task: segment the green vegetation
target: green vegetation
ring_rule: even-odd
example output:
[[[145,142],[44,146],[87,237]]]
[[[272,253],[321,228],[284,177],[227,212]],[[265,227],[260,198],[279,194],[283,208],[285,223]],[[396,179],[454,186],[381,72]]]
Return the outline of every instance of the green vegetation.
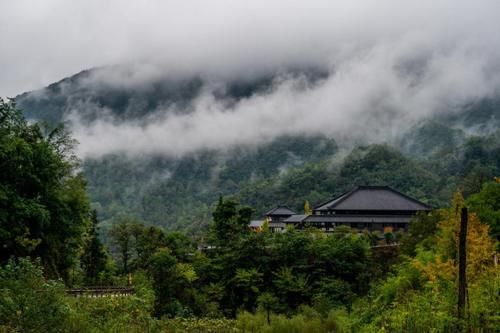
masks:
[[[89,191],[92,202],[104,220],[103,228],[106,228],[111,219],[125,213],[151,224],[163,226],[169,229],[198,233],[206,228],[211,219],[211,213],[220,195],[232,195],[237,196],[252,191],[255,186],[272,191],[272,186],[280,181],[281,176],[303,166],[305,162],[321,164],[325,158],[333,155],[337,150],[335,141],[321,136],[306,138],[280,137],[269,144],[258,148],[240,147],[226,153],[213,151],[198,152],[180,158],[156,157],[144,157],[138,158],[112,155],[97,159],[86,159],[83,164],[84,171],[89,180]],[[258,213],[265,211],[274,200],[283,200],[274,193],[271,198],[249,198],[244,202],[258,209]],[[301,209],[304,202],[297,202],[295,206]],[[253,201],[259,200],[256,206]]]
[[[333,196],[349,190],[356,185],[389,185],[407,194],[436,207],[446,206],[454,191],[459,187],[467,195],[479,192],[483,183],[500,173],[500,138],[498,134],[484,137],[469,137],[451,149],[445,149],[418,156],[405,155],[396,148],[386,145],[372,145],[355,148],[343,158],[335,147],[335,142],[321,137],[311,138],[280,138],[268,145],[254,151],[241,148],[222,156],[219,152],[202,152],[176,160],[156,157],[135,159],[122,156],[107,156],[101,159],[84,161],[84,171],[89,180],[89,193],[94,206],[98,209],[103,220],[103,229],[107,228],[112,218],[125,213],[152,224],[197,235],[205,231],[211,219],[211,214],[220,195],[229,196],[255,209],[254,215],[255,219],[276,204],[285,204],[299,212],[303,212],[305,200],[313,205]]]
[[[52,277],[60,277],[68,281],[70,268],[74,265],[75,258],[84,241],[84,234],[89,224],[89,205],[83,176],[76,173],[78,164],[71,152],[73,141],[61,127],[48,131],[37,124],[28,124],[12,104],[0,101],[0,243],[2,247],[0,251],[0,262],[5,262],[10,256],[40,258],[46,268],[46,273]]]
[[[494,97],[473,102],[459,109],[436,115],[399,134],[390,141],[390,145],[367,145],[348,151],[338,148],[334,139],[311,133],[300,135],[279,137],[265,145],[234,147],[225,152],[208,150],[191,153],[180,157],[109,155],[83,160],[82,169],[88,182],[88,191],[92,206],[97,210],[101,221],[102,233],[106,233],[113,219],[125,214],[150,224],[197,235],[204,233],[212,218],[211,214],[221,194],[254,208],[255,219],[276,204],[285,204],[301,213],[306,199],[312,206],[333,196],[349,190],[355,185],[389,185],[435,207],[447,206],[454,192],[459,188],[466,195],[479,192],[483,183],[500,174],[500,133],[494,133],[500,126],[498,114],[500,98]],[[203,77],[186,78],[164,77],[143,83],[140,89],[126,85],[110,85],[99,79],[116,72],[128,73],[129,68],[117,66],[84,71],[40,90],[15,97],[19,107],[29,119],[56,124],[66,121],[72,110],[77,110],[84,124],[90,124],[101,116],[104,110],[119,123],[132,121],[140,123],[160,110],[167,112],[190,112],[189,106],[206,87]],[[224,82],[224,88],[214,94],[216,99],[230,104],[269,90],[277,76],[271,75],[256,76],[252,79],[235,79]],[[299,75],[312,83],[325,77],[326,73],[309,68],[286,70],[289,76]]]
[[[490,233],[493,238],[500,242],[500,182],[498,177],[495,182],[488,182],[484,184],[482,190],[478,193],[471,195],[467,201],[468,205],[478,214],[479,218],[490,226]]]
[[[32,262],[28,259],[21,258],[18,262],[11,260],[0,268],[0,331],[9,332],[9,331],[30,332],[46,331],[63,332],[65,325],[65,321],[68,317],[68,308],[66,304],[64,284],[60,282],[53,280],[46,281],[43,276],[43,270],[39,261]]]
[[[496,332],[500,326],[499,270],[492,259],[498,246],[500,184],[487,179],[499,169],[497,136],[467,139],[458,150],[442,153],[440,159],[428,157],[417,161],[384,144],[356,148],[343,161],[332,163],[321,159],[294,167],[283,173],[264,172],[251,181],[253,171],[237,186],[240,190],[229,197],[219,196],[214,208],[204,207],[211,214],[209,226],[194,237],[182,232],[165,231],[162,227],[149,224],[125,210],[108,217],[105,228],[100,228],[98,212],[91,210],[83,176],[77,173],[78,164],[71,151],[71,140],[61,128],[49,132],[36,124],[27,124],[12,103],[0,101],[0,245],[0,332],[382,332]],[[389,251],[372,246],[383,236],[339,228],[329,236],[317,230],[287,230],[283,233],[255,232],[246,227],[256,209],[261,209],[266,202],[285,202],[301,211],[307,202],[351,186],[353,182],[388,183],[422,199],[430,192],[427,202],[446,207],[414,218],[407,235],[384,234],[387,244],[400,239],[401,245]],[[470,207],[467,241],[468,302],[464,319],[457,317],[457,257],[458,213],[463,205]],[[130,282],[136,290],[132,296],[91,298],[67,296],[65,288],[92,285],[126,286]],[[192,170],[205,171],[195,158],[182,171],[186,174],[176,180],[186,179]],[[458,191],[449,205],[440,203],[460,186],[468,196],[465,200]],[[321,138],[329,148],[332,154],[337,150],[331,141]],[[222,169],[216,182],[228,171]],[[189,188],[193,183],[187,181],[182,187]],[[204,201],[193,192],[194,200]],[[281,158],[269,163],[276,165]]]

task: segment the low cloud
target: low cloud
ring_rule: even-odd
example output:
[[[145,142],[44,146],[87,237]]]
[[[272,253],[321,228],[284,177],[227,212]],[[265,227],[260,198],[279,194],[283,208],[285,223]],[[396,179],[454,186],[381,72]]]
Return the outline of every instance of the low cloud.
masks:
[[[97,156],[114,152],[134,154],[152,153],[156,154],[179,155],[202,149],[224,149],[237,145],[256,145],[268,142],[280,135],[312,135],[323,134],[336,139],[343,145],[365,142],[391,141],[418,122],[439,112],[454,112],[467,103],[496,94],[500,86],[500,72],[489,71],[499,65],[498,59],[491,54],[480,53],[473,45],[462,44],[446,49],[435,49],[422,46],[419,40],[404,39],[396,43],[378,44],[336,62],[328,69],[330,73],[326,78],[312,83],[304,77],[278,77],[270,90],[229,104],[215,97],[209,83],[202,93],[188,106],[190,113],[170,109],[158,110],[149,122],[117,122],[112,119],[100,119],[90,125],[81,124],[76,113],[70,117],[74,134],[80,142],[80,155],[85,156]]]
[[[236,145],[256,145],[286,134],[323,134],[333,137],[341,143],[389,141],[417,122],[441,112],[453,112],[464,104],[497,94],[500,86],[500,41],[498,37],[500,4],[497,0],[471,1],[450,0],[420,1],[383,0],[377,1],[294,1],[286,0],[222,1],[105,1],[93,0],[77,1],[51,0],[43,1],[17,0],[0,3],[0,26],[4,48],[0,54],[0,96],[12,95],[43,86],[84,69],[102,66],[108,70],[94,72],[85,83],[97,89],[104,85],[140,89],[145,83],[165,77],[181,78],[199,75],[206,82],[203,91],[186,106],[165,106],[146,119],[124,122],[105,116],[90,124],[78,118],[83,104],[76,107],[68,119],[74,134],[80,142],[79,153],[83,156],[98,156],[114,152],[180,155],[205,148],[224,149]],[[230,103],[213,96],[218,84],[233,79],[248,78],[305,67],[320,68],[329,73],[325,79],[312,83],[301,77],[278,77],[270,90]]]

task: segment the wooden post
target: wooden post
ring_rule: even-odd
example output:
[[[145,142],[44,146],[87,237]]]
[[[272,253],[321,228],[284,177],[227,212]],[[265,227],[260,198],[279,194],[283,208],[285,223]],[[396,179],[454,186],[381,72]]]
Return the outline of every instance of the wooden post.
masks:
[[[461,211],[461,218],[459,238],[459,255],[458,290],[458,319],[464,319],[464,313],[466,297],[466,290],[467,286],[466,281],[466,240],[467,234],[468,212],[467,208],[463,207]]]

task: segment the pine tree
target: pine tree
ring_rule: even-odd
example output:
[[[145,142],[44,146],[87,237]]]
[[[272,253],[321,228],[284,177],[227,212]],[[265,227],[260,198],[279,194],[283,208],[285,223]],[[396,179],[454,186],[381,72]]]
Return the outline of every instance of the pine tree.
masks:
[[[107,259],[107,254],[98,236],[98,225],[97,212],[93,209],[90,219],[92,224],[89,232],[89,236],[85,245],[81,261],[82,268],[84,269],[85,279],[85,283],[88,285],[96,285],[99,280],[99,273],[105,270]]]

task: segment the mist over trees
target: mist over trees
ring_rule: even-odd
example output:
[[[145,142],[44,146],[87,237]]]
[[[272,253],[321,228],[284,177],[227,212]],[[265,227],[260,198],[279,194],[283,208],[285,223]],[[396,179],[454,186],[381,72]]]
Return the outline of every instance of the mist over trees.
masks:
[[[492,333],[500,331],[500,43],[500,1],[311,0],[194,1],[48,0],[40,1],[0,1],[1,50],[0,55],[0,333],[144,333]]]
[[[107,229],[111,220],[124,212],[152,224],[196,233],[207,227],[219,195],[230,196],[255,208],[255,219],[275,204],[282,203],[302,212],[304,200],[314,205],[360,184],[387,184],[434,206],[446,205],[458,186],[467,193],[478,192],[483,182],[499,174],[498,97],[474,99],[470,102],[454,101],[460,105],[445,105],[438,111],[424,109],[413,112],[414,118],[407,121],[396,116],[406,111],[384,106],[369,108],[359,114],[336,108],[332,112],[346,115],[334,122],[344,130],[323,131],[310,126],[308,122],[327,123],[332,119],[310,114],[316,107],[307,103],[308,110],[295,110],[308,119],[299,125],[299,133],[288,133],[288,116],[282,115],[279,120],[269,119],[272,129],[254,128],[251,140],[226,140],[224,133],[241,125],[225,117],[238,117],[238,106],[249,102],[248,111],[278,94],[279,86],[291,82],[302,82],[298,90],[316,89],[327,80],[335,80],[335,74],[325,70],[306,67],[239,78],[212,80],[204,76],[143,77],[143,81],[120,84],[116,78],[140,77],[141,68],[117,66],[84,71],[41,90],[17,96],[16,100],[27,117],[55,123],[67,120],[67,126],[78,133],[87,132],[98,145],[94,152],[102,148],[107,150],[84,155],[82,167],[89,183],[88,188],[92,204],[104,221],[102,228]],[[221,139],[216,142],[203,140],[202,146],[188,138],[188,132],[175,135],[175,141],[166,137],[180,128],[191,128],[199,120],[197,108],[211,110],[202,101],[207,98],[225,108],[223,125],[213,127],[210,121],[202,121],[204,127],[201,134]],[[137,140],[120,148],[124,141],[101,125],[108,122],[124,129],[127,139],[138,136]],[[270,113],[282,112],[274,107],[294,98],[287,95],[276,101]],[[165,121],[172,121],[180,126],[173,132],[162,127]],[[343,135],[353,127],[352,119],[364,129]],[[79,138],[83,147],[87,144],[87,134]],[[150,134],[150,125],[159,126]],[[113,137],[100,136],[101,131]],[[245,129],[253,127],[245,122]],[[75,111],[80,120],[75,122]]]
[[[438,331],[483,330],[490,331],[497,327],[495,286],[499,278],[492,258],[498,245],[498,182],[491,177],[499,172],[498,135],[463,138],[457,147],[434,147],[420,157],[413,157],[387,145],[359,146],[340,159],[336,142],[326,138],[284,138],[271,145],[226,161],[225,168],[219,168],[215,177],[208,165],[214,168],[220,162],[208,154],[187,159],[157,161],[178,167],[157,185],[175,188],[165,196],[154,194],[158,203],[171,201],[169,209],[178,205],[186,212],[185,219],[204,209],[206,216],[187,228],[178,221],[179,233],[145,222],[133,207],[119,208],[101,224],[99,214],[111,206],[94,203],[100,210],[92,210],[84,177],[72,149],[74,142],[62,127],[49,130],[36,123],[27,123],[12,102],[2,101],[0,111],[0,146],[2,173],[0,179],[0,234],[3,245],[0,268],[0,330],[36,331],[45,326],[59,332],[102,331],[163,331],[196,332],[210,329],[219,332],[299,330],[315,332],[342,331],[350,332],[380,330],[418,332],[430,329]],[[307,213],[309,200],[314,201],[360,183],[390,184],[439,208],[449,206],[414,218],[407,233],[371,233],[338,227],[330,236],[314,228],[274,233],[265,227],[260,233],[247,228],[249,221],[270,203],[281,202]],[[457,213],[464,204],[470,207],[468,240],[469,307],[466,321],[455,315],[456,237],[458,230]],[[134,285],[134,294],[130,296],[79,299],[68,296],[64,288],[94,285],[123,286]],[[124,191],[121,182],[130,182],[136,169],[115,169],[113,175],[85,166],[83,172],[112,183],[103,182],[110,191],[121,190],[132,198],[133,190]],[[220,188],[230,195],[221,197],[222,190],[208,194],[210,188]],[[148,207],[148,201],[141,200],[142,207]],[[457,188],[468,196],[465,200]]]

